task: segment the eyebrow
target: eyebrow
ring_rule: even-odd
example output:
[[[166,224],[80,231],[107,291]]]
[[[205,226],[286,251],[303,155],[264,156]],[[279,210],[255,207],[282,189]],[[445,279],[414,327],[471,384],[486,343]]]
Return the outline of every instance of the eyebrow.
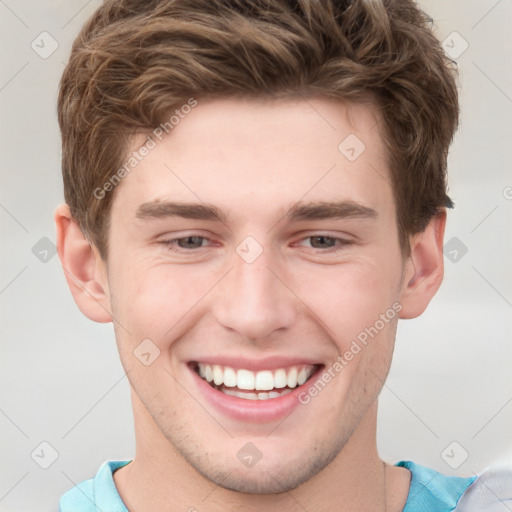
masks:
[[[318,202],[303,204],[299,203],[294,205],[286,214],[287,220],[291,221],[324,220],[322,219],[349,218],[374,219],[378,217],[377,211],[373,209],[351,201],[343,201],[339,202]]]
[[[156,200],[141,204],[136,211],[136,217],[143,220],[148,219],[155,219],[171,217],[180,217],[188,219],[209,220],[226,223],[227,219],[227,215],[214,205],[194,203],[171,202]]]
[[[350,218],[375,219],[379,216],[377,211],[373,209],[352,201],[342,201],[340,202],[326,202],[298,203],[294,204],[283,217],[290,222],[317,220]],[[229,220],[227,214],[214,205],[203,203],[195,203],[173,202],[156,200],[144,203],[137,208],[136,217],[141,220],[152,219],[158,219],[170,217],[179,217],[189,219],[215,221],[227,224]]]

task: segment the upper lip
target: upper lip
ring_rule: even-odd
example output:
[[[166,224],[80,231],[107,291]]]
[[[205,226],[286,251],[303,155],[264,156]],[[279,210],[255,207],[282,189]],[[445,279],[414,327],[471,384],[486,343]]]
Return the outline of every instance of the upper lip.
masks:
[[[251,358],[227,356],[215,356],[207,357],[203,356],[199,358],[191,360],[189,364],[199,363],[206,364],[214,364],[239,369],[245,369],[255,371],[272,370],[294,366],[309,365],[322,365],[319,361],[308,358],[300,357],[280,356],[276,356],[261,358]]]

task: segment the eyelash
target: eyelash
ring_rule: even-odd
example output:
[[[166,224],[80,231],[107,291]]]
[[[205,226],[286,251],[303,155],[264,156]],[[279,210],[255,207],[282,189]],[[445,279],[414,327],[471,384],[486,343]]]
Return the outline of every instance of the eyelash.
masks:
[[[199,250],[205,248],[203,247],[188,249],[176,247],[176,243],[181,240],[185,240],[189,238],[198,238],[202,240],[209,240],[208,238],[203,236],[197,235],[191,235],[183,237],[166,240],[162,240],[160,243],[163,245],[168,247],[171,251],[179,253],[188,253]],[[325,250],[321,249],[311,248],[324,253],[335,253],[339,251],[352,244],[352,241],[340,238],[322,234],[318,234],[314,235],[311,235],[302,239],[305,240],[315,238],[323,238],[333,240],[339,242],[338,248],[330,247]]]

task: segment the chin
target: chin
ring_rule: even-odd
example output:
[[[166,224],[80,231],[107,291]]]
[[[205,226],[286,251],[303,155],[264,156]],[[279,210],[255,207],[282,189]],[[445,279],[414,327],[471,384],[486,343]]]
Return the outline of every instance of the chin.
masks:
[[[203,476],[215,484],[225,489],[246,494],[276,494],[285,493],[298,487],[303,483],[311,478],[312,474],[296,467],[285,475],[281,474],[278,468],[266,468],[262,467],[258,469],[254,468],[244,471],[240,471],[238,467],[221,470],[217,469],[210,471],[202,471],[202,468],[196,468]]]
[[[262,456],[252,467],[244,467],[234,453],[232,458],[226,458],[226,450],[220,458],[215,454],[211,454],[199,456],[195,453],[187,453],[180,449],[182,455],[197,472],[213,483],[225,489],[246,494],[278,494],[287,492],[295,489],[319,473],[334,460],[342,449],[327,443],[323,446],[311,446],[308,454],[279,454],[273,451],[271,457]]]

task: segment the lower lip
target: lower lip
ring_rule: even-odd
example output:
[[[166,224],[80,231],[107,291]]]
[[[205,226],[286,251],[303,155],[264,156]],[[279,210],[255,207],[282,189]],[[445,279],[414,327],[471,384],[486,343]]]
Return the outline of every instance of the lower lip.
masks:
[[[299,394],[307,390],[310,384],[316,380],[314,378],[321,369],[321,367],[312,375],[305,384],[297,387],[292,391],[280,397],[264,400],[253,400],[240,398],[229,395],[217,390],[199,376],[190,366],[189,368],[200,391],[213,406],[222,413],[239,421],[255,423],[266,423],[279,420],[288,416],[300,403],[298,397]]]

